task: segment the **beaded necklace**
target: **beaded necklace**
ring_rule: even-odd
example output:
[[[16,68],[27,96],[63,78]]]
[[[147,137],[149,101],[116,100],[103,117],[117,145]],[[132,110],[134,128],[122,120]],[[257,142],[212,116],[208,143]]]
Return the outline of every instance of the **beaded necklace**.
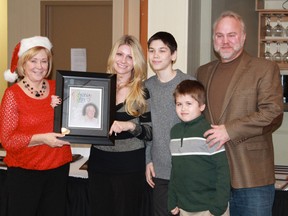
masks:
[[[39,90],[34,90],[34,87],[31,87],[29,83],[27,81],[23,80],[22,82],[24,85],[24,86],[30,93],[35,95],[35,97],[39,97],[44,95],[46,88],[47,88],[46,83],[45,81],[42,81],[42,86],[40,90],[38,91]]]

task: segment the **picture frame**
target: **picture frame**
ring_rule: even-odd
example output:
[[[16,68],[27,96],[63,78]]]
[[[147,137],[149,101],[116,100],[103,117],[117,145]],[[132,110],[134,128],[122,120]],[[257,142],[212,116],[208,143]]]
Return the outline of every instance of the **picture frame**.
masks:
[[[114,120],[115,114],[116,86],[116,74],[112,74],[97,72],[82,72],[76,71],[56,70],[56,95],[62,99],[62,103],[54,108],[54,131],[65,135],[62,139],[77,144],[109,145],[114,145],[115,138],[114,134],[109,135],[109,130]]]

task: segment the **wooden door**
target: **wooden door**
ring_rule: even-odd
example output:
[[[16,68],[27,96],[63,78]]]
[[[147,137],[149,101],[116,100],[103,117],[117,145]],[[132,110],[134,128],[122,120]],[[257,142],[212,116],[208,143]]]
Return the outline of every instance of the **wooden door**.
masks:
[[[86,48],[87,58],[87,71],[94,72],[106,72],[107,59],[112,45],[112,1],[64,1],[57,2],[53,1],[49,2],[45,2],[41,2],[41,35],[47,36],[51,41],[53,45],[53,72],[50,78],[55,79],[55,71],[59,69],[64,70],[71,70],[71,48]]]

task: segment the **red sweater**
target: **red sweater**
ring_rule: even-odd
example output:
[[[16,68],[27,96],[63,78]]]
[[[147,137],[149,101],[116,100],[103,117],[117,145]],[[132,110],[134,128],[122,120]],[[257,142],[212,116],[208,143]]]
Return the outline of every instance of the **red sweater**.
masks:
[[[32,147],[27,147],[33,135],[42,133],[53,132],[54,116],[54,109],[50,106],[51,100],[51,95],[55,94],[55,81],[48,80],[50,91],[48,97],[41,99],[33,99],[25,94],[18,84],[15,84],[8,88],[6,90],[2,100],[0,116],[0,137],[2,144],[6,151],[6,156],[4,160],[8,167],[19,167],[27,169],[40,170],[44,170],[56,168],[67,163],[72,159],[70,146],[66,145],[62,147],[53,148],[45,144]]]

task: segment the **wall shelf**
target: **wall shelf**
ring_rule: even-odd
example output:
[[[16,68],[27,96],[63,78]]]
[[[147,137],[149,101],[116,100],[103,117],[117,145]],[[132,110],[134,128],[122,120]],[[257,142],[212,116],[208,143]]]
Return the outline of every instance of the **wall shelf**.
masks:
[[[288,111],[288,72],[287,74],[288,68],[288,10],[284,10],[282,6],[284,1],[274,0],[255,0],[255,9],[258,13],[258,57],[265,58],[277,62],[280,69],[281,74],[281,78],[283,89],[283,93],[284,111]],[[276,56],[277,53],[281,55]]]

